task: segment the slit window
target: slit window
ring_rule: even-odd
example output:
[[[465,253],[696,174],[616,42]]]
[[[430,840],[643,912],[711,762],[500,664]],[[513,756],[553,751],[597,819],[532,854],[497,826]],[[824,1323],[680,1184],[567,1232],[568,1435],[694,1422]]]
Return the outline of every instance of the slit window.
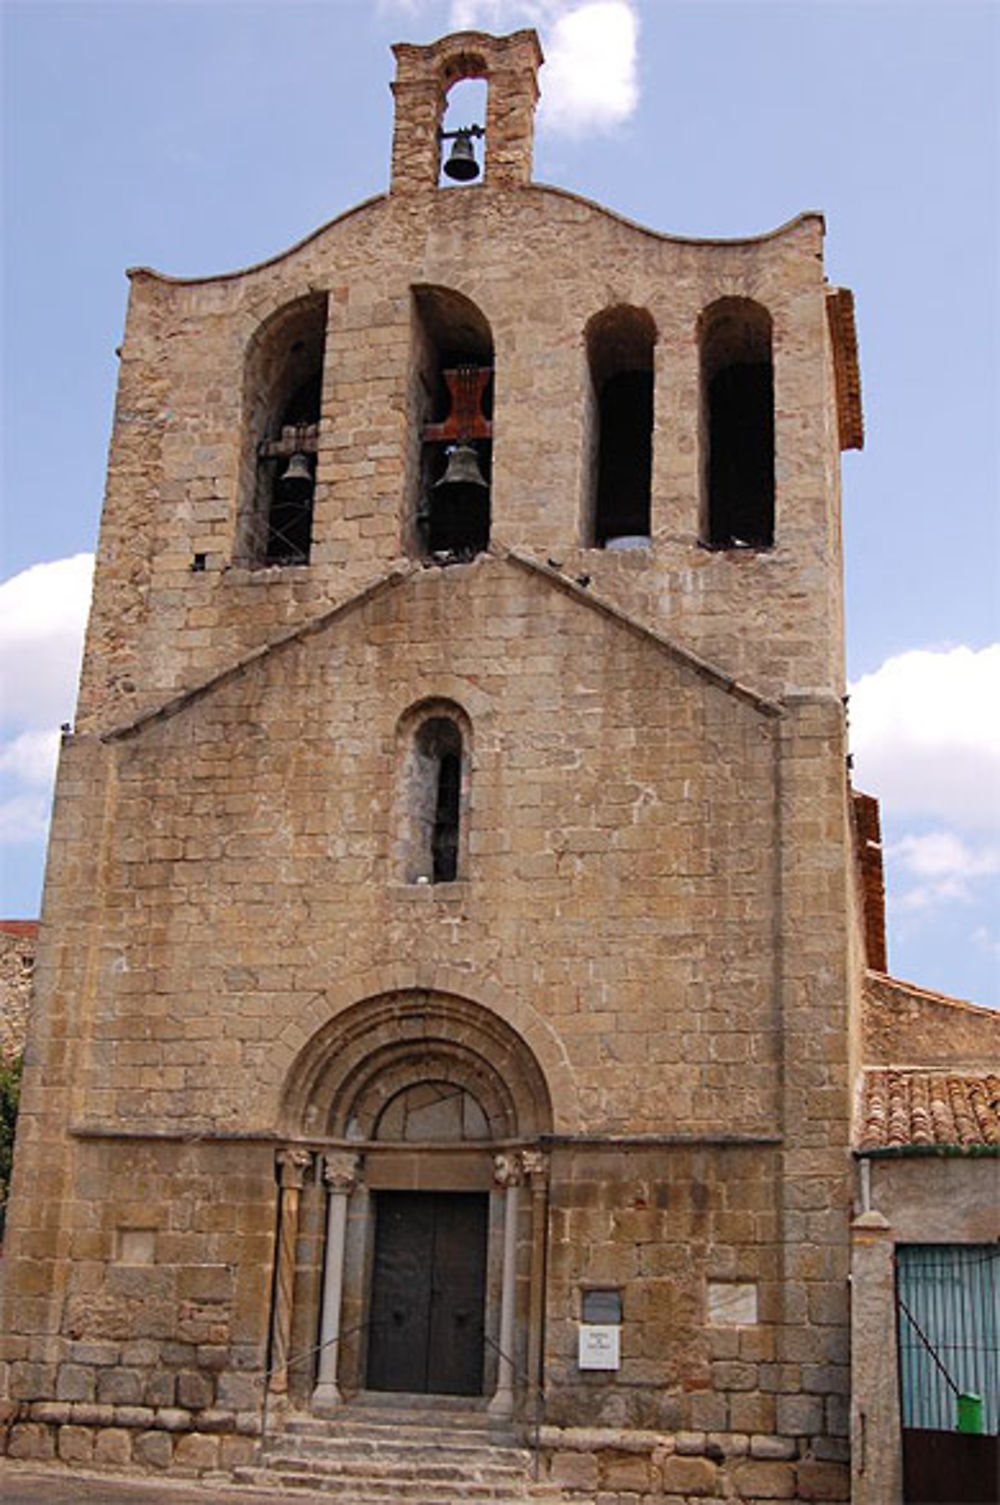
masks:
[[[413,789],[416,807],[415,834],[416,840],[415,881],[428,881],[436,884],[454,882],[458,875],[463,753],[461,729],[453,719],[442,716],[432,716],[420,724],[415,737],[415,775]]]
[[[748,299],[723,299],[706,311],[702,325],[701,350],[704,474],[703,543],[717,549],[768,548],[774,543],[775,484],[773,371],[771,318],[765,309]]]
[[[650,542],[655,324],[646,310],[620,305],[597,314],[587,325],[586,340],[591,383],[590,462],[588,466],[588,541],[597,548],[642,547]]]

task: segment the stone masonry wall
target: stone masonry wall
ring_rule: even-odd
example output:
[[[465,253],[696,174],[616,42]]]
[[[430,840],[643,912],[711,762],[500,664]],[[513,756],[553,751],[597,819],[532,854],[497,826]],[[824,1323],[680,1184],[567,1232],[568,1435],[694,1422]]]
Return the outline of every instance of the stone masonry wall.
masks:
[[[79,728],[119,724],[322,612],[393,566],[411,532],[406,482],[413,344],[411,286],[431,283],[460,291],[478,305],[492,326],[496,364],[492,539],[560,562],[568,577],[586,573],[594,590],[766,694],[788,685],[842,690],[838,592],[837,442],[820,254],[822,222],[807,216],[769,237],[740,243],[685,242],[655,235],[562,192],[527,186],[513,194],[476,186],[459,193],[390,197],[355,210],[281,258],[245,273],[191,284],[135,272],[124,347],[94,605],[79,711]],[[328,293],[327,341],[312,554],[308,567],[237,569],[240,506],[245,506],[243,367],[254,333],[276,310],[315,291]],[[749,296],[767,306],[774,324],[778,527],[773,551],[711,551],[698,547],[701,477],[698,324],[702,309],[721,296]],[[588,372],[583,330],[594,313],[618,302],[648,309],[657,327],[651,549],[625,553],[581,547],[585,533]],[[207,557],[204,571],[190,568],[196,552]]]
[[[335,1011],[334,984],[356,1002],[379,972],[419,975],[423,959],[447,966],[474,998],[489,976],[491,1006],[505,1014],[524,1002],[517,1026],[543,1058],[549,1030],[557,1035],[576,1089],[557,1103],[557,1126],[617,1132],[769,1130],[778,1111],[771,952],[774,921],[774,715],[703,679],[699,672],[517,564],[487,562],[418,573],[303,641],[290,644],[168,717],[108,746],[116,788],[109,818],[85,1118],[93,1123],[257,1129],[274,1125],[282,1082],[301,1043]],[[471,727],[467,864],[457,883],[424,887],[404,882],[395,848],[404,791],[395,726],[410,706],[430,695],[456,701]]]

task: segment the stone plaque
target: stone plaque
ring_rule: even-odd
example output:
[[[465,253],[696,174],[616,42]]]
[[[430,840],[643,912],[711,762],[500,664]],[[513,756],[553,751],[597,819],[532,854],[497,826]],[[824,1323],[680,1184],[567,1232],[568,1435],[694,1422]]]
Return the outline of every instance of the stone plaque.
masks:
[[[582,1370],[618,1370],[620,1366],[620,1326],[616,1324],[579,1324],[578,1367]]]
[[[707,1297],[708,1323],[716,1326],[752,1325],[757,1323],[757,1286],[751,1282],[709,1281]]]

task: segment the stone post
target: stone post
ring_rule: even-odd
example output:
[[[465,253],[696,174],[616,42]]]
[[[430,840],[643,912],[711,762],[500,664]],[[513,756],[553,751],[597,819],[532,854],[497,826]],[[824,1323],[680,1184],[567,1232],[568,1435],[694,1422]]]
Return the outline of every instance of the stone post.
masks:
[[[323,1177],[328,1189],[327,1222],[319,1357],[317,1383],[312,1396],[314,1410],[338,1407],[342,1400],[337,1381],[339,1359],[341,1307],[348,1200],[357,1180],[359,1165],[358,1157],[348,1152],[331,1152],[324,1155]]]
[[[522,1177],[521,1157],[516,1154],[498,1154],[494,1161],[494,1180],[505,1192],[503,1257],[497,1389],[488,1406],[489,1415],[507,1417],[512,1414],[514,1403],[514,1375],[513,1352],[516,1288],[517,1227],[519,1188]]]
[[[533,1388],[532,1405],[536,1408],[542,1383],[542,1345],[545,1297],[546,1232],[549,1171],[549,1158],[544,1152],[528,1149],[521,1154],[524,1171],[530,1183],[532,1198],[532,1247],[529,1306],[528,1358],[527,1368],[529,1383]]]
[[[272,1330],[270,1391],[278,1396],[287,1393],[289,1344],[291,1326],[296,1246],[298,1230],[300,1197],[306,1171],[313,1160],[311,1153],[303,1149],[285,1149],[278,1152],[277,1161],[280,1172],[280,1212]]]
[[[894,1245],[891,1226],[879,1212],[868,1211],[855,1218],[851,1226],[852,1256],[851,1308],[852,1383],[851,1440],[853,1505],[898,1505],[902,1498],[902,1457],[895,1299]]]

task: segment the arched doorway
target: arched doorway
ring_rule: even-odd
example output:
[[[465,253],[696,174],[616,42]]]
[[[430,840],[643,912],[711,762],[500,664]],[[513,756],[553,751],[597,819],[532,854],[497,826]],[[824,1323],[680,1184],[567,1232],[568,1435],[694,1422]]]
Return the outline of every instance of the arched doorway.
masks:
[[[311,1283],[299,1270],[292,1277],[299,1343],[309,1331],[319,1336],[316,1363],[290,1384],[297,1400],[323,1412],[370,1391],[480,1398],[495,1414],[511,1414],[518,1398],[537,1383],[541,1336],[546,1174],[539,1139],[552,1130],[549,1092],[537,1060],[523,1039],[487,1008],[452,995],[408,991],[366,1000],[330,1021],[304,1046],[289,1075],[284,1098],[284,1132],[317,1158],[309,1189],[315,1226],[324,1245]]]

